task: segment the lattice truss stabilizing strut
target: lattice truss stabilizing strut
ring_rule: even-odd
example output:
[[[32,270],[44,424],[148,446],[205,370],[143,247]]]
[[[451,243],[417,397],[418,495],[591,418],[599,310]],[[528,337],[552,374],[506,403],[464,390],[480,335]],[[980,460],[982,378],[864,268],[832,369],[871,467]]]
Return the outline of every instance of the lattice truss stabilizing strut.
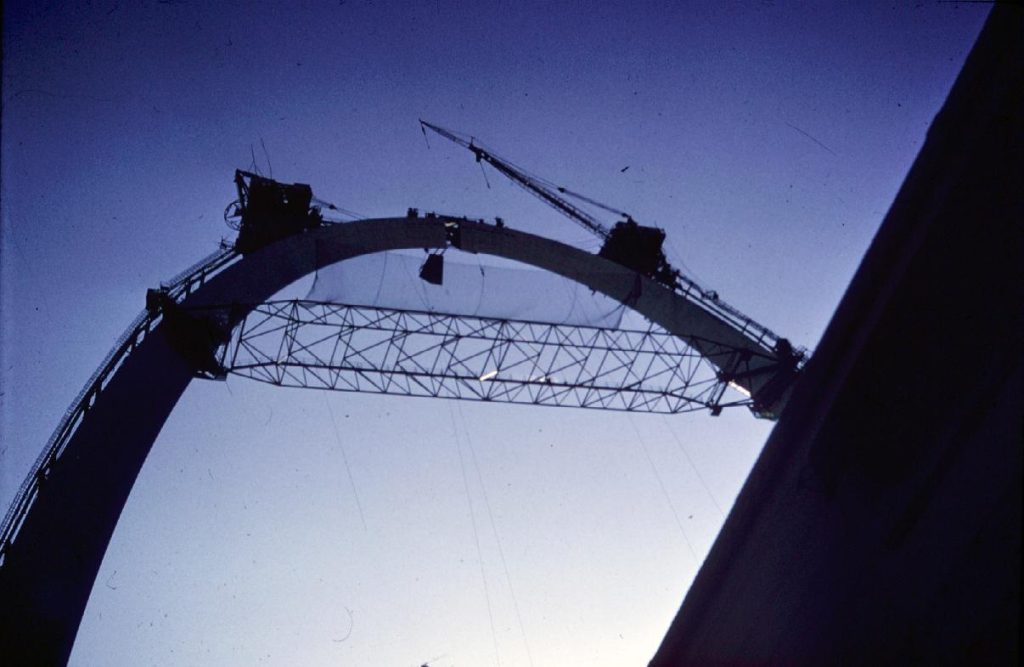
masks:
[[[373,393],[661,413],[676,413],[751,404],[748,398],[730,389],[710,362],[677,337],[655,327],[644,331],[494,319],[296,300],[263,303],[246,316],[219,354],[225,371],[275,385]]]

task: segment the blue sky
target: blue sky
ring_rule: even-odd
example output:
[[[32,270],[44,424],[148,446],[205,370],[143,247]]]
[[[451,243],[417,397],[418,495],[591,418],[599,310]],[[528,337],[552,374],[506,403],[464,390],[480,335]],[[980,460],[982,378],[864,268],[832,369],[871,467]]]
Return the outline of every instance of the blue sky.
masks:
[[[813,348],[897,190],[985,18],[986,6],[970,3],[534,3],[343,2],[197,4],[188,2],[5,3],[2,148],[0,500],[6,505],[66,407],[155,285],[211,251],[228,235],[220,214],[232,196],[232,171],[253,161],[282,180],[309,182],[319,196],[365,215],[401,215],[408,206],[476,216],[501,216],[514,227],[594,248],[585,233],[492,174],[490,189],[467,154],[419,133],[418,117],[477,136],[516,163],[667,229],[669,257],[736,307],[795,342]],[[72,659],[72,664],[324,664],[467,665],[644,664],[657,645],[771,426],[743,413],[669,418],[282,390],[233,379],[191,387],[153,448],[107,554]]]

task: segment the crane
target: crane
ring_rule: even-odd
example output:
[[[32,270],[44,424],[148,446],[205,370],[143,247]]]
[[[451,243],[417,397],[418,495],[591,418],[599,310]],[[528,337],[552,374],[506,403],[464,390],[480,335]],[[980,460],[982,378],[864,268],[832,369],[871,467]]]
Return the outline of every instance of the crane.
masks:
[[[478,162],[487,164],[602,240],[603,244],[598,255],[628,267],[674,290],[680,286],[681,273],[670,265],[662,249],[666,233],[659,228],[640,225],[629,214],[535,176],[530,175],[520,168],[478,145],[472,137],[468,139],[454,132],[420,119],[421,129],[427,129],[471,151]],[[609,228],[581,208],[565,198],[570,196],[623,218]]]
[[[717,292],[702,287],[683,273],[671,266],[662,249],[666,233],[660,228],[640,225],[627,213],[533,175],[479,145],[474,139],[420,119],[421,129],[425,134],[427,129],[471,151],[479,163],[485,163],[604,241],[598,255],[628,267],[697,302],[704,308],[756,340],[758,344],[766,343],[783,368],[798,369],[807,359],[807,350],[794,348],[790,341],[778,335],[720,299]],[[609,229],[587,212],[569,201],[567,196],[622,217]]]

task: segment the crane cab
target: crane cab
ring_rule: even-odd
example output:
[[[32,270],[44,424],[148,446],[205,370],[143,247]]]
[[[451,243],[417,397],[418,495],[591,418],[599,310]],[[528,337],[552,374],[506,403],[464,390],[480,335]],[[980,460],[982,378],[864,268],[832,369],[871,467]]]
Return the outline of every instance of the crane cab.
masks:
[[[662,246],[665,239],[665,232],[659,228],[640,225],[630,218],[613,225],[598,255],[632,269],[673,289],[677,284],[676,272],[670,267],[662,250]]]
[[[312,207],[312,188],[306,184],[285,184],[248,172],[236,171],[235,180],[238,191],[235,214],[238,219],[237,226],[238,236],[235,242],[235,249],[244,254],[250,253],[278,240],[322,225],[319,209]]]

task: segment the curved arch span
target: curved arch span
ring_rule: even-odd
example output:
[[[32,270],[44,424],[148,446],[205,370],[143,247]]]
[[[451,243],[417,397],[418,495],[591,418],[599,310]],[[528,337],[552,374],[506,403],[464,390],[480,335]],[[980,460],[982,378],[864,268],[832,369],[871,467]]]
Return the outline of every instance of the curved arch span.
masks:
[[[182,356],[167,330],[174,324],[166,317],[125,357],[100,392],[92,395],[83,406],[82,418],[62,448],[34,473],[34,493],[12,543],[7,544],[0,572],[0,655],[25,657],[34,664],[62,664],[67,661],[102,558],[131,489],[157,435],[197,370]],[[431,215],[424,218],[413,217],[366,220],[320,227],[273,243],[225,267],[179,302],[185,308],[227,304],[250,304],[231,309],[228,325],[235,326],[251,309],[295,281],[323,267],[364,254],[403,249],[443,249],[451,245],[468,252],[493,255],[522,262],[560,275],[619,301],[684,340],[755,396],[768,386],[777,362],[769,341],[759,340],[683,296],[621,265],[554,240],[477,221]],[[785,400],[783,395],[771,407],[775,408]]]

